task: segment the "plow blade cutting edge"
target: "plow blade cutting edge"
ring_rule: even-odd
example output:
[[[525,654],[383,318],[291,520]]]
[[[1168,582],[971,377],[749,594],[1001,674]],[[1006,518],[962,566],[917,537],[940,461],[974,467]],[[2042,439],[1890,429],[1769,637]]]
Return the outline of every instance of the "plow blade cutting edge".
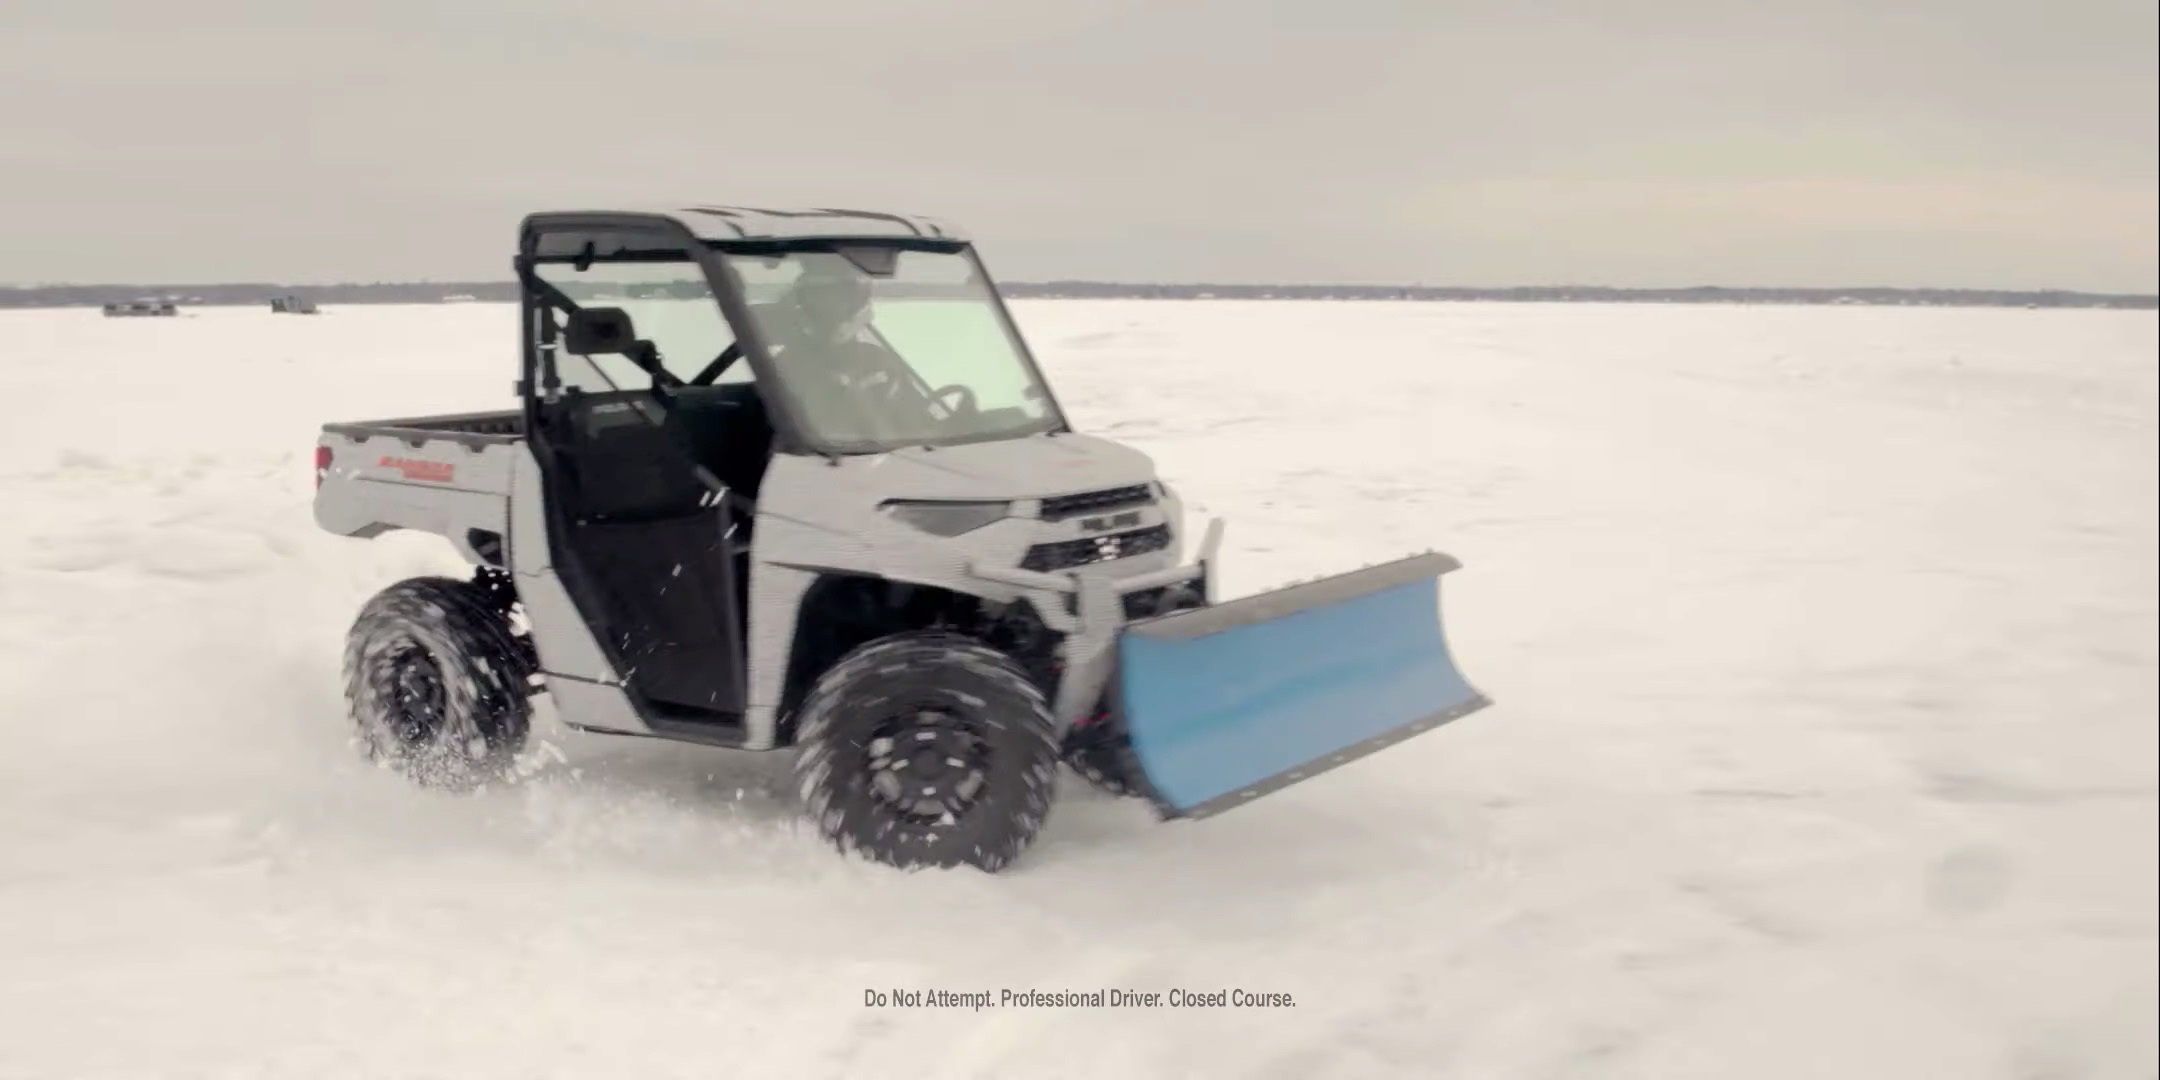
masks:
[[[1440,619],[1438,578],[1461,565],[1449,555],[1430,553],[1223,603],[1133,623],[1124,629],[1117,647],[1117,705],[1141,783],[1164,817],[1202,818],[1227,810],[1440,726],[1491,704],[1459,672],[1448,650]]]

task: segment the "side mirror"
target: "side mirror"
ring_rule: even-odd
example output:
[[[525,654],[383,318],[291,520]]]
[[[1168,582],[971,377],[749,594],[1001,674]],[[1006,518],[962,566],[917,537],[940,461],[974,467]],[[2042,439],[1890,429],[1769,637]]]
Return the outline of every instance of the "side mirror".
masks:
[[[570,312],[563,333],[563,345],[566,351],[574,355],[587,356],[628,354],[638,342],[630,315],[618,308],[584,308]]]

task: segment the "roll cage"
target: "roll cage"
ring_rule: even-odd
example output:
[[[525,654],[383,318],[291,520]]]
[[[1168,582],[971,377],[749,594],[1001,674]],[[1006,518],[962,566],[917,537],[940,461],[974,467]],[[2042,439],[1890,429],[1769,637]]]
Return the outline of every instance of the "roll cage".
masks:
[[[857,452],[822,440],[801,419],[750,304],[743,281],[722,255],[778,255],[869,247],[965,255],[985,285],[989,301],[1020,358],[1040,386],[1064,431],[1064,411],[1014,320],[1000,290],[968,241],[947,238],[843,235],[774,239],[713,239],[700,236],[665,214],[617,212],[613,213],[555,213],[529,216],[522,225],[514,270],[525,296],[522,325],[524,339],[519,389],[530,424],[534,399],[556,397],[562,385],[555,361],[565,330],[554,313],[570,316],[587,309],[536,272],[542,264],[569,264],[581,271],[598,262],[693,262],[730,328],[734,340],[688,380],[666,369],[649,347],[635,348],[623,354],[653,379],[652,394],[664,409],[668,403],[668,391],[711,384],[739,362],[748,363],[757,383],[779,391],[762,395],[774,436],[773,452],[818,455],[835,459]]]

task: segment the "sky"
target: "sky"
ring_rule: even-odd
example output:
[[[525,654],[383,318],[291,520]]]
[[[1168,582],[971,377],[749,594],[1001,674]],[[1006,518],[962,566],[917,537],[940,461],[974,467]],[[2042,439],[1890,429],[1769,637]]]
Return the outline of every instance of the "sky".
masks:
[[[696,203],[896,209],[940,216],[965,226],[1002,279],[1524,285],[2058,288],[2146,294],[2160,289],[2160,17],[2152,0],[1795,0],[1564,0],[1509,4],[1424,0],[403,0],[0,0],[0,282],[292,282],[506,279],[519,216],[532,210]]]

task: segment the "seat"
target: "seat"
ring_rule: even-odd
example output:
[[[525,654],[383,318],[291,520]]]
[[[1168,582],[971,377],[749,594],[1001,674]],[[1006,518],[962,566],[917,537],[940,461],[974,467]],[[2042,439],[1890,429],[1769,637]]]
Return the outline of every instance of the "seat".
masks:
[[[567,450],[572,489],[569,493],[574,520],[623,522],[674,517],[695,512],[710,503],[708,492],[676,434],[653,419],[653,402],[609,396],[580,401],[569,414],[575,435]]]

